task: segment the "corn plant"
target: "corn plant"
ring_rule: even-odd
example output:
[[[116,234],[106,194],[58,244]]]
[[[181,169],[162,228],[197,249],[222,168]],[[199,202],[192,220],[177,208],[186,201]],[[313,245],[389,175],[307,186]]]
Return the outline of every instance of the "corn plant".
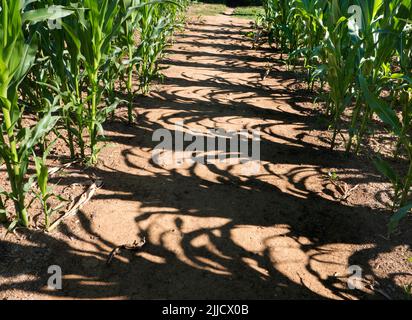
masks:
[[[135,40],[137,28],[139,23],[142,16],[138,10],[134,10],[128,16],[128,11],[132,8],[137,6],[140,4],[140,0],[122,0],[121,4],[121,8],[123,15],[128,17],[123,21],[122,27],[120,39],[121,39],[121,45],[124,47],[127,54],[127,60],[122,61],[126,66],[127,80],[125,81],[126,85],[126,89],[128,94],[128,121],[130,125],[133,121],[133,97],[134,93],[133,88],[133,74],[136,67],[141,59],[138,53],[138,47]]]
[[[390,75],[391,71],[390,65],[396,52],[396,48],[401,40],[401,35],[405,27],[405,23],[401,18],[407,17],[411,9],[411,1],[398,0],[394,1],[386,2],[379,0],[372,0],[368,1],[357,1],[356,3],[362,10],[362,14],[363,20],[362,27],[356,35],[361,43],[359,51],[360,62],[357,77],[361,76],[367,80],[369,88],[377,94],[383,90],[388,83],[387,79]],[[357,103],[352,115],[351,125],[349,129],[349,140],[347,144],[347,151],[350,151],[352,144],[352,139],[355,135],[357,142],[355,153],[359,152],[361,141],[372,117],[373,112],[368,106],[368,104],[360,102],[361,94],[361,90],[358,79],[356,89]],[[391,93],[395,93],[394,89]]]
[[[84,11],[84,16],[76,26],[63,20],[62,25],[67,35],[75,46],[80,56],[81,63],[85,71],[84,81],[89,88],[86,101],[87,105],[87,111],[84,117],[82,110],[78,113],[77,121],[87,124],[89,139],[90,156],[89,160],[92,164],[96,163],[99,151],[98,142],[104,140],[102,124],[122,100],[114,99],[114,88],[115,82],[120,75],[121,71],[127,70],[127,79],[126,86],[129,97],[129,119],[131,123],[131,108],[133,94],[132,87],[133,71],[137,63],[144,60],[146,62],[139,64],[141,77],[144,81],[143,90],[147,93],[149,84],[157,70],[156,61],[165,47],[166,39],[174,28],[169,18],[160,17],[159,6],[169,1],[138,1],[104,0],[95,1],[89,0],[82,0],[79,5]],[[141,45],[136,49],[134,43],[134,35],[136,27],[140,31]],[[111,103],[102,108],[101,103],[104,92],[108,92],[108,99]],[[123,55],[119,53],[119,48],[126,49],[127,61],[123,60],[120,65],[118,59]],[[168,11],[161,13],[168,17]],[[107,87],[100,86],[103,82]],[[125,69],[121,65],[126,65]],[[81,136],[81,132],[76,133]]]
[[[113,119],[115,115],[114,107],[121,103],[128,103],[124,100],[118,98],[118,91],[123,90],[127,90],[126,86],[123,88],[121,87],[122,83],[126,83],[125,76],[126,70],[128,66],[128,62],[123,59],[124,54],[125,54],[121,47],[113,44],[109,54],[103,67],[102,68],[102,73],[101,80],[104,87],[105,102],[106,106],[111,106],[111,118]]]
[[[178,3],[187,4],[186,0],[177,1],[99,0],[20,0],[14,1],[0,0],[0,96],[1,118],[0,151],[1,161],[6,167],[11,190],[0,190],[0,221],[8,220],[9,215],[6,211],[7,201],[11,200],[14,204],[16,217],[9,227],[29,225],[28,209],[31,205],[26,203],[26,194],[37,186],[35,195],[41,202],[45,217],[45,228],[49,227],[50,215],[58,208],[51,208],[47,201],[54,196],[63,201],[59,196],[53,194],[48,185],[47,156],[52,145],[47,134],[53,130],[56,136],[67,143],[71,157],[86,159],[85,148],[90,148],[89,163],[96,163],[99,150],[98,142],[102,140],[103,124],[121,100],[116,97],[116,83],[126,75],[126,88],[129,98],[129,120],[133,94],[133,76],[135,72],[143,81],[139,88],[147,92],[151,81],[158,75],[158,62],[176,26],[181,7]],[[61,18],[61,28],[52,28],[46,22]],[[35,163],[35,175],[28,177],[29,162]],[[34,121],[34,125],[28,125],[25,117],[27,110]],[[140,33],[141,42],[136,45],[134,35]],[[106,95],[106,104],[102,102]]]
[[[322,41],[325,35],[324,29],[322,27],[322,23],[324,15],[328,2],[324,0],[304,0],[300,1],[295,1],[292,6],[290,12],[289,21],[295,31],[295,36],[297,39],[297,49],[289,54],[289,62],[297,61],[300,57],[304,57],[304,66],[308,72],[307,82],[308,80],[308,86],[313,88],[314,82],[316,76],[317,64],[321,61],[320,52],[322,45]]]
[[[22,84],[20,94],[25,102],[32,111],[39,112],[49,109],[57,98],[61,107],[60,112],[61,120],[53,130],[57,136],[67,143],[72,160],[77,157],[77,147],[81,158],[85,159],[85,143],[83,138],[84,122],[84,110],[82,100],[82,79],[83,75],[81,71],[82,65],[80,51],[77,45],[60,25],[56,28],[49,20],[48,23],[37,24],[35,31],[39,39],[39,47],[34,66]],[[50,8],[54,2],[67,9],[71,14],[64,18],[65,23],[76,29],[81,21],[84,9],[80,8],[80,4],[64,0],[49,0],[33,3],[36,5],[45,4]]]
[[[47,165],[47,157],[51,148],[53,145],[53,143],[48,146],[48,148],[43,153],[42,157],[38,157],[33,151],[33,157],[35,164],[35,174],[39,191],[34,193],[36,198],[39,199],[43,209],[45,224],[45,230],[48,231],[50,224],[50,218],[53,212],[58,211],[64,204],[67,200],[60,196],[53,193],[48,184],[49,176],[49,171]],[[62,203],[55,208],[51,207],[48,202],[52,197],[56,198]]]
[[[0,140],[0,155],[6,166],[11,190],[8,194],[3,191],[2,195],[14,202],[16,217],[10,227],[11,229],[18,224],[28,226],[29,222],[25,198],[31,186],[32,181],[27,181],[26,176],[32,151],[36,145],[53,127],[59,118],[51,114],[53,110],[49,110],[33,127],[22,126],[23,109],[18,103],[18,91],[21,83],[34,63],[37,50],[37,38],[35,34],[26,36],[23,31],[23,26],[29,23],[33,24],[44,19],[59,18],[71,13],[60,9],[53,11],[44,8],[29,10],[30,1],[10,1],[2,0],[0,15],[0,94],[1,114],[2,118]],[[3,211],[4,205],[3,199],[1,205]]]
[[[411,32],[412,0],[333,0],[329,1],[315,0],[295,0],[285,3],[279,0],[268,0],[264,2],[265,13],[263,26],[268,29],[270,44],[272,40],[277,41],[281,49],[289,55],[288,63],[298,63],[300,58],[304,58],[304,66],[308,71],[308,83],[318,80],[327,84],[326,93],[326,111],[330,118],[330,126],[333,130],[331,148],[335,147],[338,133],[346,143],[346,151],[358,153],[364,136],[373,131],[372,119],[375,114],[383,121],[396,138],[395,158],[404,155],[408,161],[408,169],[403,173],[394,171],[388,163],[377,157],[375,164],[381,173],[391,181],[394,189],[393,210],[399,210],[393,217],[390,224],[392,228],[410,209],[409,201],[412,181],[411,156],[411,104],[412,88],[411,83],[412,49]],[[353,4],[360,10],[360,20],[355,21],[351,15],[354,9]],[[389,91],[389,96],[383,100],[381,93],[384,89]],[[344,126],[343,117],[350,116],[349,126]]]
[[[84,132],[88,124],[87,108],[85,106],[87,100],[83,96],[83,88],[86,84],[83,57],[81,50],[82,44],[76,34],[80,33],[82,27],[87,23],[85,17],[87,8],[85,8],[82,1],[74,2],[65,0],[64,4],[73,10],[73,14],[65,18],[62,23],[63,28],[52,31],[49,36],[57,44],[50,50],[56,52],[55,57],[60,61],[55,61],[52,65],[57,66],[54,70],[58,85],[57,91],[58,91],[62,100],[62,110],[63,126],[67,132],[67,139],[62,135],[59,136],[68,144],[70,150],[71,158],[77,158],[76,147],[78,148],[79,152],[78,156],[83,160],[87,157],[85,152],[86,146]],[[61,130],[55,133],[59,135]]]
[[[89,89],[87,101],[88,105],[87,114],[87,118],[83,120],[83,113],[78,117],[86,123],[89,135],[90,159],[90,163],[96,163],[99,150],[97,144],[99,140],[99,133],[103,132],[102,124],[106,118],[106,114],[111,111],[107,108],[99,108],[99,104],[104,89],[99,85],[100,77],[100,72],[110,51],[112,41],[116,35],[119,28],[118,5],[120,0],[100,0],[96,1],[90,0],[83,0],[80,5],[85,8],[84,19],[80,21],[76,28],[64,22],[63,27],[82,56],[82,61],[86,72]],[[80,112],[82,113],[83,107]]]
[[[390,222],[390,231],[394,230],[401,219],[405,217],[412,207],[408,202],[412,185],[412,132],[409,130],[405,130],[405,128],[410,128],[412,119],[412,104],[410,100],[404,109],[404,114],[403,121],[399,121],[398,116],[391,106],[371,92],[368,86],[366,79],[361,78],[361,85],[365,99],[370,107],[398,138],[400,144],[406,153],[409,165],[405,175],[400,174],[393,169],[389,163],[379,158],[375,159],[374,163],[378,170],[392,183],[394,191],[393,209],[400,208],[398,212],[393,216]]]
[[[334,0],[331,4],[331,13],[323,26],[325,33],[325,37],[324,44],[326,81],[329,86],[329,90],[328,113],[332,118],[333,135],[330,148],[334,148],[336,139],[341,130],[341,123],[342,115],[346,109],[352,102],[354,95],[353,89],[358,67],[358,50],[361,44],[353,39],[350,35],[352,31],[348,21],[348,17],[344,14],[347,10],[347,4]]]
[[[288,47],[288,41],[291,37],[290,36],[290,31],[291,29],[288,20],[290,9],[289,1],[285,0],[265,0],[263,3],[265,14],[264,20],[266,23],[265,27],[268,31],[269,43],[278,45],[282,52],[286,52]]]
[[[159,71],[158,62],[161,56],[168,44],[168,40],[176,26],[176,16],[177,10],[173,7],[179,4],[171,1],[161,1],[155,2],[147,0],[142,0],[142,4],[152,4],[150,5],[144,5],[140,11],[141,16],[138,25],[140,44],[137,50],[137,54],[139,57],[139,70],[140,88],[143,94],[147,94],[150,89],[150,84],[152,81],[160,76]]]

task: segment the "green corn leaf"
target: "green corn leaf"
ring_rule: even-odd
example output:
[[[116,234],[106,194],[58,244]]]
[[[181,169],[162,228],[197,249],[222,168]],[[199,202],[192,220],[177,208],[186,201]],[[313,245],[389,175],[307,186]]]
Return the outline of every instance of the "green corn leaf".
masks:
[[[399,209],[391,218],[388,225],[388,231],[391,235],[393,233],[398,226],[400,221],[406,217],[410,212],[412,208],[412,203],[411,203]]]
[[[48,174],[48,169],[43,160],[44,159],[34,156],[36,171],[38,185],[41,193],[42,193],[43,197],[47,194]]]
[[[52,116],[51,112],[50,112],[44,116],[38,123],[32,131],[30,137],[27,142],[26,140],[25,149],[27,150],[31,150],[43,136],[47,133],[52,130],[52,129],[60,118],[59,116]]]
[[[22,14],[22,19],[23,23],[26,22],[30,22],[34,23],[43,21],[48,20],[54,20],[63,18],[73,14],[73,11],[66,8],[62,6],[54,5],[46,8],[44,8],[33,10],[27,11]]]
[[[13,59],[19,59],[20,63],[14,74],[13,82],[11,86],[18,87],[23,80],[34,63],[36,54],[38,49],[37,46],[37,38],[35,35],[28,44],[25,44],[22,51],[22,55],[18,57],[17,56]]]
[[[363,95],[366,101],[366,102],[385,124],[389,125],[391,129],[397,136],[401,136],[402,127],[400,122],[395,112],[391,107],[371,93],[368,86],[366,79],[360,74],[359,80]]]
[[[393,168],[385,161],[379,157],[375,159],[374,158],[373,162],[375,166],[381,174],[390,180],[392,184],[396,187],[398,184],[400,180],[400,178]]]
[[[13,231],[16,227],[19,222],[19,220],[18,219],[14,219],[9,225],[7,229],[8,233]]]
[[[24,193],[28,193],[33,186],[35,178],[34,176],[30,176],[30,177],[26,183],[24,184],[22,189]]]

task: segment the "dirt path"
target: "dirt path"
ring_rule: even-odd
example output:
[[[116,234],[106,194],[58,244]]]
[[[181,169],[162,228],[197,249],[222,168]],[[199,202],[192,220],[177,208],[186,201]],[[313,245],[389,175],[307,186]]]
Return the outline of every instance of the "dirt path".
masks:
[[[127,127],[121,120],[108,125],[107,134],[113,142],[102,151],[102,163],[92,172],[103,180],[104,184],[94,199],[79,214],[53,234],[27,233],[19,240],[8,239],[0,244],[0,250],[6,258],[0,264],[0,298],[194,298],[198,299],[213,298],[291,299],[302,298],[384,298],[368,290],[348,290],[346,283],[347,268],[351,265],[361,265],[364,274],[374,278],[388,294],[397,297],[402,296],[401,285],[411,281],[411,268],[405,259],[410,253],[407,244],[412,234],[406,227],[403,234],[387,242],[380,236],[385,233],[386,215],[381,211],[385,197],[375,198],[376,194],[386,188],[377,177],[375,170],[358,159],[345,157],[340,151],[329,151],[324,127],[312,105],[313,97],[293,74],[280,65],[264,80],[265,71],[273,53],[265,50],[252,50],[250,41],[243,35],[249,28],[248,21],[233,18],[228,14],[191,22],[184,33],[179,35],[165,63],[168,67],[164,84],[155,87],[150,96],[136,99],[138,119],[136,127]],[[154,130],[163,128],[174,130],[176,122],[184,120],[184,131],[194,130],[204,132],[214,128],[238,131],[244,129],[261,131],[261,167],[257,175],[243,175],[242,165],[210,164],[156,165],[151,159],[151,151],[158,144],[151,139]],[[148,242],[139,253],[122,251],[109,267],[105,263],[108,253],[117,245],[132,243],[144,236]],[[338,201],[338,191],[325,177],[333,170],[350,186],[360,185],[345,201]],[[47,267],[52,264],[61,265],[64,276],[62,291],[47,290]],[[62,183],[68,185],[80,179],[65,177]]]

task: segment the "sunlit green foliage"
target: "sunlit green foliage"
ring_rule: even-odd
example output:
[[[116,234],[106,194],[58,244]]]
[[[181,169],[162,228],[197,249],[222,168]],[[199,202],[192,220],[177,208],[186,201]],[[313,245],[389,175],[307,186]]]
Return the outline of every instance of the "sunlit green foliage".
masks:
[[[46,229],[53,210],[47,202],[54,194],[48,187],[47,156],[51,145],[60,138],[69,146],[71,159],[79,159],[92,165],[97,162],[103,136],[103,124],[119,104],[126,102],[129,106],[129,121],[134,98],[138,91],[148,93],[151,81],[159,77],[158,63],[187,5],[188,0],[36,0],[1,0],[0,9],[0,101],[1,107],[0,162],[6,166],[10,186],[9,190],[0,190],[0,221],[13,220],[9,227],[29,226],[28,204],[25,196],[30,192],[35,192],[44,210]],[[126,83],[128,102],[121,98],[122,81]],[[6,204],[9,200],[14,202],[15,214],[6,211]],[[140,79],[137,90],[133,89],[133,75]],[[30,176],[27,169],[32,162],[35,174]],[[50,138],[49,132],[54,132],[54,137]]]
[[[408,160],[409,168],[405,173],[399,173],[377,154],[374,162],[380,172],[391,181],[394,189],[393,208],[399,210],[393,217],[390,223],[390,230],[394,229],[401,218],[405,217],[410,210],[410,192],[412,184],[412,101],[411,97],[412,89],[411,73],[412,43],[412,0],[264,0],[265,13],[257,21],[267,32],[269,42],[288,55],[288,64],[297,64],[302,58],[308,75],[308,83],[312,86],[317,80],[326,94],[326,113],[330,120],[330,125],[333,130],[331,148],[335,148],[337,136],[342,137],[346,146],[346,151],[358,153],[365,138],[372,130],[373,115],[377,115],[397,140],[394,156],[398,158],[401,154]],[[343,120],[347,117],[351,118],[348,124]]]

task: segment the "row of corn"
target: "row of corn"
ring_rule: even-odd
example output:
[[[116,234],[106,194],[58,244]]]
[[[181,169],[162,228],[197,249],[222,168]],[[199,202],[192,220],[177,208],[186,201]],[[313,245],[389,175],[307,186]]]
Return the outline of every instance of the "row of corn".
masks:
[[[258,24],[266,33],[270,45],[284,54],[288,65],[302,66],[310,89],[317,84],[325,103],[325,110],[332,130],[331,147],[336,147],[338,138],[343,142],[347,152],[359,153],[368,139],[376,130],[375,117],[379,119],[395,142],[392,159],[378,154],[372,158],[377,168],[393,185],[393,204],[394,214],[389,225],[391,232],[396,228],[400,220],[407,216],[412,207],[410,195],[412,181],[412,0],[264,0],[265,13],[258,18]],[[404,169],[395,169],[396,159],[406,164]]]
[[[119,104],[128,105],[128,122],[133,122],[133,97],[138,93],[147,94],[151,82],[160,76],[158,63],[165,49],[170,43],[173,32],[181,23],[188,0],[12,0],[0,0],[0,131],[0,166],[7,173],[9,185],[0,190],[0,220],[8,222],[10,230],[19,226],[28,227],[30,222],[28,194],[34,194],[41,203],[44,213],[45,229],[50,225],[50,216],[54,210],[49,204],[51,198],[56,197],[49,188],[47,158],[56,141],[60,140],[67,144],[71,158],[86,161],[91,164],[96,164],[103,135],[103,125]],[[34,174],[30,174],[29,167],[35,167]],[[9,202],[14,204],[11,210]]]

